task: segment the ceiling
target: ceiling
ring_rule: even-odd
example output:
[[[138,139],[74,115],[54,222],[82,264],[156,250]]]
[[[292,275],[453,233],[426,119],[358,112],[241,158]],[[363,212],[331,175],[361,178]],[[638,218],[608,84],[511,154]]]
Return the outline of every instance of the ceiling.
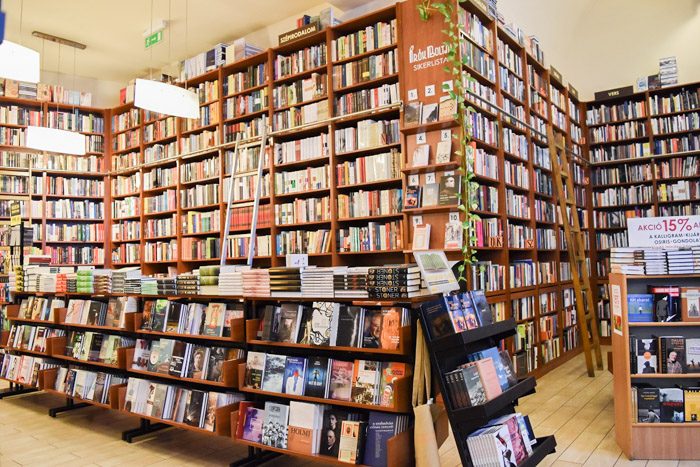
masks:
[[[124,82],[137,76],[147,74],[150,66],[157,69],[210,48],[217,43],[237,38],[287,18],[294,18],[310,8],[323,3],[323,0],[208,0],[204,1],[184,0],[81,0],[59,1],[35,0],[5,0],[2,8],[7,14],[6,38],[42,52],[42,69],[72,75],[75,52],[76,75],[95,79]],[[151,16],[156,21],[170,19],[171,28],[166,28],[162,42],[145,51],[143,34],[149,27]],[[81,51],[63,45],[61,49],[59,62],[59,45],[30,36],[36,30],[86,44],[88,49]],[[360,0],[331,0],[339,12],[367,3]],[[22,8],[22,22],[20,38],[20,12]],[[288,29],[295,25],[290,20]],[[171,41],[169,31],[173,32]]]

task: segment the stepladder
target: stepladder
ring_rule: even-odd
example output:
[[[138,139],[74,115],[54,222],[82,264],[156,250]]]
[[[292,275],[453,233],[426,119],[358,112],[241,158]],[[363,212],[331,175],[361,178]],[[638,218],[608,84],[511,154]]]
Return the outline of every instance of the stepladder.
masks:
[[[600,330],[596,314],[590,275],[590,270],[592,266],[586,259],[586,245],[579,215],[579,209],[576,202],[574,185],[571,173],[571,166],[562,134],[554,132],[550,125],[547,133],[553,177],[554,193],[558,201],[564,237],[566,241],[575,299],[574,303],[580,340],[585,358],[588,376],[595,377],[595,372],[593,360],[595,354],[595,365],[599,371],[603,369],[602,357],[600,345]]]

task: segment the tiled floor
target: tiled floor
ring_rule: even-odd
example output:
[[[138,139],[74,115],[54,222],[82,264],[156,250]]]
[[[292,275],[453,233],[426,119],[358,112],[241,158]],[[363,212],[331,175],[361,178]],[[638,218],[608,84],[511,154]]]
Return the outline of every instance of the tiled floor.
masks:
[[[224,466],[245,455],[247,448],[233,444],[230,440],[174,429],[160,432],[131,445],[121,441],[120,432],[136,427],[137,419],[111,411],[91,407],[59,415],[55,420],[47,416],[48,408],[62,405],[62,398],[47,394],[35,394],[0,401],[0,467],[13,466],[65,466],[168,465]],[[537,393],[522,400],[519,410],[529,414],[537,435],[555,434],[557,439],[557,452],[546,459],[543,465],[600,467],[611,466],[700,466],[700,462],[654,461],[628,461],[614,441],[612,385],[612,376],[608,371],[598,372],[595,378],[587,378],[583,358],[579,356],[538,380]],[[460,464],[453,440],[449,439],[441,448],[441,465],[447,467],[452,467]],[[289,456],[276,459],[268,465],[301,466],[309,463]]]

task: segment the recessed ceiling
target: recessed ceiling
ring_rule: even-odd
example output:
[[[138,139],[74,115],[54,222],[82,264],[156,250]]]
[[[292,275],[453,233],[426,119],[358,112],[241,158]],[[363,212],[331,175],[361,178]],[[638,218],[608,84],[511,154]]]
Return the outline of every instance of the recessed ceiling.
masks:
[[[304,11],[324,3],[318,0],[294,0],[290,1],[270,0],[209,0],[205,1],[183,0],[104,0],[100,1],[88,0],[54,1],[38,0],[16,0],[2,4],[7,16],[6,38],[42,52],[42,69],[72,75],[75,56],[77,76],[124,83],[135,77],[147,75],[150,68],[159,69],[212,47],[213,45],[240,37],[285,19],[299,17]],[[150,49],[145,50],[143,33],[149,28],[151,17],[155,20],[170,20],[163,37],[163,41]],[[83,51],[61,46],[59,64],[59,45],[30,36],[36,30],[86,44],[88,48]],[[338,0],[331,2],[340,12],[365,3],[361,0]],[[23,10],[20,36],[20,8],[23,3]],[[295,25],[290,20],[289,29]]]

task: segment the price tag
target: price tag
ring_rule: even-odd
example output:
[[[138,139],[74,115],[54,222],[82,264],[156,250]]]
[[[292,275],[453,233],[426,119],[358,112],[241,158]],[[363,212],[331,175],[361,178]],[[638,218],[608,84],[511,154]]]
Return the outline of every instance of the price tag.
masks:
[[[449,222],[452,223],[459,223],[460,221],[458,212],[450,212],[449,215]]]
[[[436,177],[434,172],[430,172],[425,174],[425,183],[427,184],[436,183]]]
[[[416,144],[425,144],[427,140],[426,132],[416,133]]]
[[[412,217],[412,225],[414,226],[423,224],[423,220],[421,215],[417,215]]]
[[[417,100],[418,98],[418,93],[417,89],[412,89],[408,90],[408,100],[410,101]]]
[[[448,81],[443,81],[442,85],[442,89],[444,92],[448,92],[453,90],[453,81],[451,80],[446,80]]]
[[[435,86],[436,85],[433,84],[425,86],[425,96],[428,97],[435,96]]]
[[[450,129],[444,129],[442,130],[441,131],[441,141],[450,141],[452,137],[452,133]]]
[[[412,186],[418,186],[420,182],[419,179],[419,175],[415,174],[409,176],[409,182],[408,184]]]

